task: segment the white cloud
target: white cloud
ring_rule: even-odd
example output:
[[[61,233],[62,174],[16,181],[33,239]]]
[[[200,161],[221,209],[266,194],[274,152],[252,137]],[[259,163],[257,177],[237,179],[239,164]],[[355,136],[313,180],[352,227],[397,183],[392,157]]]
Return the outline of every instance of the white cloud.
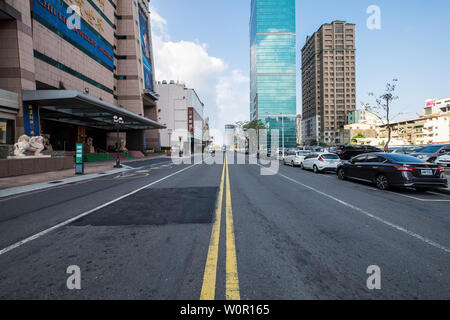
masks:
[[[208,44],[201,42],[198,38],[191,41],[172,41],[168,29],[168,22],[158,14],[157,10],[152,5],[151,15],[153,46],[155,65],[155,76],[157,81],[166,80],[172,80],[179,81],[196,90],[199,96],[205,105],[205,114],[210,117],[210,126],[215,130],[216,142],[222,143],[222,133],[226,124],[248,119],[249,101],[249,79],[239,70],[230,70],[226,62],[222,58],[211,56],[208,52]]]

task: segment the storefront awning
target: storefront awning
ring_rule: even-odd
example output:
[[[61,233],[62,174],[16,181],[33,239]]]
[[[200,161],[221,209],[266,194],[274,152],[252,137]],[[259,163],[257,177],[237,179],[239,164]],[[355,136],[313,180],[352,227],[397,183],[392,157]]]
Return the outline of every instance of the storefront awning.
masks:
[[[107,130],[111,130],[116,129],[112,118],[116,116],[122,117],[125,124],[121,126],[121,130],[163,129],[166,128],[163,124],[134,113],[126,109],[89,96],[78,91],[68,90],[34,90],[30,91],[23,91],[23,99],[24,103],[40,105],[40,118],[44,119]]]

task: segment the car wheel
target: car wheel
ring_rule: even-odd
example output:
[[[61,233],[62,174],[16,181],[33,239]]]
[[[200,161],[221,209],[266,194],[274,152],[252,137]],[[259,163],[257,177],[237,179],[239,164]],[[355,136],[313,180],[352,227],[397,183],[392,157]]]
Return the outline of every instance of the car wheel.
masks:
[[[346,178],[344,168],[343,170],[342,168],[338,170],[337,174],[339,179],[342,180],[346,180]]]
[[[305,169],[303,165],[303,163],[301,163],[300,166],[300,168],[304,170]]]
[[[376,177],[376,185],[378,189],[383,190],[389,190],[390,186],[389,180],[385,175],[381,174]]]
[[[286,165],[286,162],[284,158],[283,160],[283,164]]]
[[[319,173],[318,167],[315,165],[313,167],[313,172],[317,174]]]
[[[294,161],[291,161],[291,166],[294,167],[295,165],[294,166]]]

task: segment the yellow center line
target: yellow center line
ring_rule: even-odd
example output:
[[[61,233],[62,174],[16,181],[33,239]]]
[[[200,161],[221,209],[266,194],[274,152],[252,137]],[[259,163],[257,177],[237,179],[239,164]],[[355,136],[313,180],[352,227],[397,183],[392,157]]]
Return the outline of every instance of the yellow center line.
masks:
[[[221,223],[222,207],[222,202],[224,185],[225,169],[225,162],[223,167],[218,200],[216,211],[215,221],[212,230],[209,248],[207,258],[204,274],[203,281],[202,289],[201,293],[200,300],[214,300],[215,296],[216,281],[217,269],[217,265],[219,245]]]
[[[238,279],[237,262],[235,242],[234,226],[232,214],[232,208],[230,188],[228,164],[225,155],[226,173],[226,295],[226,300],[240,300],[239,281]]]

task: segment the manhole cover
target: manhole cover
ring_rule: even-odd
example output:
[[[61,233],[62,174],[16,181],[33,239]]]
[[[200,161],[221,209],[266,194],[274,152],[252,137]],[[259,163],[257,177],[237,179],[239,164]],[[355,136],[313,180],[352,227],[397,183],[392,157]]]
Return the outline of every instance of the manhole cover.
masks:
[[[213,222],[213,214],[215,209],[218,187],[191,187],[189,188],[164,188],[146,189],[113,204],[103,208],[73,223],[72,225],[81,226],[91,225],[96,226],[146,225],[187,224],[205,224]]]

